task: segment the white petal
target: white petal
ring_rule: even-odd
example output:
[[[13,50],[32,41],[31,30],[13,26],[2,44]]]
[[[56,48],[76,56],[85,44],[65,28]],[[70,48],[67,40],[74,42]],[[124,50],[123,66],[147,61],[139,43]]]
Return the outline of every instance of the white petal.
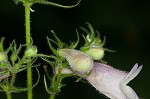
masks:
[[[120,87],[123,92],[126,96],[127,97],[129,97],[126,99],[139,99],[137,95],[134,90],[130,87],[125,85],[121,85]]]
[[[135,64],[134,66],[124,80],[123,79],[121,83],[125,85],[127,84],[137,76],[140,72],[143,66],[142,65],[139,67],[138,68],[138,64]]]
[[[137,95],[132,88],[126,85],[127,84],[139,74],[143,66],[142,65],[139,67],[138,68],[138,64],[135,64],[134,66],[129,73],[125,78],[125,79],[121,81],[120,88],[124,94],[129,98],[126,99],[139,99]]]

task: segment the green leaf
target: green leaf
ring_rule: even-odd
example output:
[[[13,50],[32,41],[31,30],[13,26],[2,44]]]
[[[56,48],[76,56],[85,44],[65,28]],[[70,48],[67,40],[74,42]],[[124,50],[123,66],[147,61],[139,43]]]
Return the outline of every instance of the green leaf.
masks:
[[[15,64],[15,60],[16,62],[18,58],[19,61],[19,57],[18,54],[20,53],[22,46],[21,44],[17,50],[16,45],[15,43],[14,45],[11,56],[10,55],[10,59],[13,66]]]
[[[0,52],[4,52],[4,50],[3,46],[4,40],[6,38],[2,37],[0,43]]]
[[[71,47],[72,49],[76,48],[78,44],[80,39],[79,38],[79,33],[76,29],[77,35],[77,40]]]
[[[47,93],[51,94],[51,92],[47,85],[47,83],[45,75],[44,76],[44,82],[45,88],[47,92]]]
[[[104,35],[104,38],[101,44],[100,44],[102,48],[105,44],[106,42],[106,37]]]
[[[76,4],[67,6],[56,3],[51,2],[46,0],[35,0],[37,1],[32,3],[37,3],[41,4],[50,5],[57,7],[66,8],[72,8],[78,6],[80,4],[81,0],[78,0],[78,2]]]
[[[91,33],[86,29],[84,27],[80,27],[81,31],[82,29],[86,34],[87,32],[87,35]]]
[[[51,30],[51,31],[56,39],[58,43],[59,47],[58,45],[59,48],[63,48],[63,43],[62,42],[57,36],[53,30]]]
[[[27,88],[20,87],[10,86],[10,87],[10,92],[18,93],[27,91],[29,89]]]
[[[40,78],[40,74],[38,69],[36,67],[37,75],[38,73],[38,78],[36,82],[33,86],[33,89],[39,82]]]
[[[104,51],[112,52],[116,52],[117,51],[113,50],[107,48],[103,48]]]
[[[88,26],[90,30],[90,40],[91,38],[90,44],[92,44],[94,40],[95,37],[95,33],[94,29],[90,23],[86,22],[86,23]]]
[[[53,46],[52,46],[50,41],[48,37],[47,38],[48,44],[50,48],[50,49],[53,53],[53,54],[57,55],[57,52]]]

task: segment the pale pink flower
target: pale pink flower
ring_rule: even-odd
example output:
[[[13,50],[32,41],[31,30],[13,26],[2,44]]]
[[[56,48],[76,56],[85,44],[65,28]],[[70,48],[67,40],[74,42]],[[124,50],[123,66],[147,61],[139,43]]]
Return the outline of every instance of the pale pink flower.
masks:
[[[102,63],[95,63],[94,61],[94,65],[92,70],[90,74],[86,77],[85,78],[87,81],[101,93],[105,95],[111,99],[139,99],[139,98],[132,88],[127,85],[131,80],[132,80],[138,75],[142,68],[142,66],[139,66],[138,68],[138,64],[135,64],[133,68],[132,68],[130,72],[121,71],[113,68],[113,67],[107,65]],[[66,68],[62,68],[62,74],[69,74],[73,73],[70,69]],[[58,68],[56,68],[56,73],[57,75]],[[82,74],[78,73],[76,74],[82,76]]]
[[[94,87],[101,93],[112,99],[139,99],[137,95],[132,88],[127,85],[128,83],[138,75],[142,68],[142,66],[138,67],[138,63],[137,65],[136,63],[129,73],[115,69],[105,64],[99,63],[94,63],[94,66],[89,76],[86,78],[90,84]]]

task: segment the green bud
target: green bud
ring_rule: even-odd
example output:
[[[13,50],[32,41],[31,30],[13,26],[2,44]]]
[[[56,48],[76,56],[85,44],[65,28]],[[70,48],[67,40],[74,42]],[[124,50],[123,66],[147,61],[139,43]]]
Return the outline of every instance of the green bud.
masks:
[[[71,68],[76,71],[80,73],[88,73],[92,70],[93,66],[93,60],[90,58],[92,57],[90,57],[86,54],[80,51],[72,49],[60,49],[58,52],[59,55],[65,58],[66,58],[66,59],[68,62]]]
[[[10,58],[13,63],[17,60],[17,54],[18,53],[14,52],[12,53]]]
[[[0,52],[0,62],[7,62],[7,54],[4,52]]]
[[[90,47],[89,50],[85,51],[85,53],[89,55],[93,60],[101,60],[104,56],[104,50],[102,48],[96,47]]]
[[[37,50],[38,51],[36,46],[32,46],[28,48],[25,52],[25,57],[33,57],[37,54]]]

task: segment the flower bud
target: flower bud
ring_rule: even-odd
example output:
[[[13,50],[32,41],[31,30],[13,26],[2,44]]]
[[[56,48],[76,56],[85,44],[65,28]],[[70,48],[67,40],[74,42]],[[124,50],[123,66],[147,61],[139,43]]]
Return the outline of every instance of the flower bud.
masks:
[[[0,62],[6,62],[7,60],[7,54],[4,52],[0,52]]]
[[[71,49],[60,49],[58,52],[59,55],[65,58],[66,58],[66,59],[73,70],[74,70],[80,73],[88,73],[92,70],[93,66],[93,61],[89,56],[84,53],[77,50]]]
[[[32,46],[28,48],[25,52],[25,57],[32,57],[36,55],[38,50],[37,51],[37,47],[36,46]]]
[[[74,73],[69,69],[64,67],[63,69],[62,67],[61,74],[69,74]],[[55,74],[58,74],[59,66],[56,66],[55,69]]]
[[[14,62],[17,60],[17,53],[15,52],[13,52],[10,57],[11,61]]]
[[[104,50],[102,48],[96,47],[90,47],[89,50],[85,51],[85,53],[89,55],[93,60],[101,60],[104,56]]]

